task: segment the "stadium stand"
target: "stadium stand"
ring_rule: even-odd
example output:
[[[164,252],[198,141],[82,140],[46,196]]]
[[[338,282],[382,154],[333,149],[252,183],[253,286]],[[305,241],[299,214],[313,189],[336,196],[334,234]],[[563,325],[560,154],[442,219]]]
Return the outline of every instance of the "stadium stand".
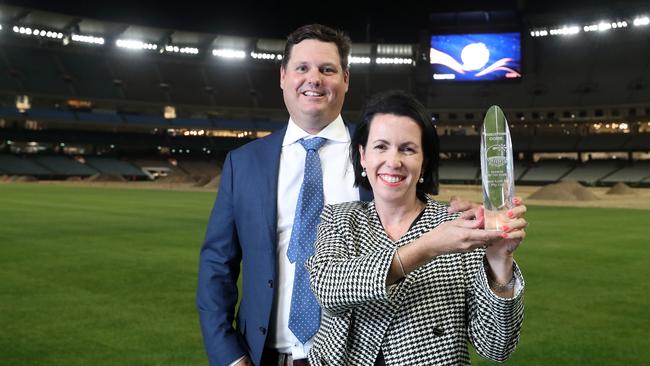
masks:
[[[111,74],[106,62],[106,58],[99,55],[77,52],[63,52],[49,51],[55,52],[67,74],[70,75],[72,85],[75,91],[75,96],[102,99],[120,99],[121,97],[113,83],[114,78]]]
[[[439,170],[439,178],[442,183],[476,183],[479,178],[480,168],[476,162],[472,161],[465,161],[443,160],[442,159]]]
[[[2,172],[24,171],[34,176],[53,178],[68,176],[82,167],[93,170],[92,160],[99,159],[97,170],[141,178],[148,176],[124,161],[145,155],[147,159],[179,158],[181,162],[175,173],[183,172],[187,164],[187,175],[205,175],[210,169],[201,163],[249,141],[255,132],[264,134],[284,127],[287,117],[279,85],[279,59],[254,59],[249,51],[280,53],[284,42],[280,39],[257,39],[150,28],[92,20],[88,25],[106,37],[106,45],[96,46],[29,36],[7,28],[0,40],[0,154],[17,158],[5,158]],[[413,58],[405,64],[351,64],[351,79],[343,113],[344,119],[352,123],[371,94],[388,89],[403,89],[411,92],[427,103],[440,135],[440,149],[445,157],[440,168],[441,180],[459,182],[478,182],[478,163],[480,125],[485,109],[494,103],[503,107],[510,121],[517,183],[534,184],[569,179],[593,185],[608,185],[618,180],[648,186],[646,157],[650,147],[650,73],[646,58],[637,55],[650,53],[646,29],[631,27],[606,32],[583,32],[575,36],[532,37],[522,30],[522,80],[478,83],[431,82],[430,68],[424,56],[428,46],[416,43],[386,46],[379,43],[354,42],[351,56],[384,57],[387,49],[403,50],[391,56]],[[0,5],[5,14],[13,14],[15,24],[25,25],[38,18],[38,27],[56,29],[72,21],[68,15],[40,12],[37,18],[26,17],[32,10]],[[140,35],[148,35],[160,48],[156,51],[133,52],[113,45],[116,37]],[[233,45],[248,47],[244,60],[211,56],[211,47],[227,47]],[[199,48],[200,55],[181,55],[159,49],[172,40]],[[526,18],[531,27],[550,26],[562,18],[555,14],[542,14]],[[600,153],[620,161],[604,160],[578,161],[583,153]],[[32,158],[18,146],[33,142],[44,145]],[[27,95],[32,105],[18,110],[14,102]],[[554,153],[558,157],[577,155],[577,161],[549,161]],[[69,157],[81,155],[90,163],[83,165]],[[164,107],[171,107],[176,117],[163,116]],[[79,30],[83,31],[86,19],[78,18]],[[19,162],[28,168],[15,169]],[[629,162],[620,162],[623,154]]]
[[[591,185],[596,185],[603,178],[613,173],[620,168],[620,162],[612,160],[592,160],[578,166],[568,174],[563,177],[562,180],[573,181],[577,181],[584,184]]]
[[[627,134],[595,134],[582,137],[576,147],[577,151],[589,152],[590,151],[625,151],[624,147],[631,136]]]
[[[65,177],[76,176],[85,177],[100,173],[99,171],[83,164],[68,157],[64,156],[36,156],[30,159],[36,163],[44,167],[50,171],[55,175]]]
[[[207,83],[200,63],[193,64],[194,67],[187,67],[191,63],[175,62],[164,62],[159,59],[156,63],[161,75],[163,83],[168,86],[170,97],[170,102],[177,104],[200,105],[212,105],[211,97],[206,89]]]
[[[206,64],[204,68],[209,87],[214,96],[215,104],[221,106],[226,106],[230,108],[246,108],[250,109],[254,108],[251,92],[253,89],[249,73],[245,63],[241,64],[222,62],[211,64]],[[279,75],[278,79],[272,78],[279,84]]]
[[[24,88],[24,92],[51,94],[65,96],[69,96],[73,94],[71,90],[64,80],[62,71],[51,53],[45,50],[24,47],[10,46],[5,46],[2,51],[6,56],[13,70],[19,70],[17,76],[21,81]]]
[[[541,160],[531,167],[519,178],[519,182],[523,183],[534,184],[557,182],[571,171],[575,162],[563,160],[561,161],[547,161]]]
[[[648,178],[650,178],[650,161],[640,161],[633,164],[635,165],[623,167],[619,170],[615,171],[614,173],[603,178],[601,181],[606,184],[614,184],[618,182],[623,182],[630,185],[639,185]]]
[[[623,147],[623,151],[642,151],[646,150],[647,151],[650,147],[650,133],[640,133],[642,134],[631,135]]]
[[[528,168],[528,164],[524,162],[520,161],[514,161],[514,177],[516,182],[520,182],[519,181],[523,175],[527,172]]]
[[[440,151],[445,152],[473,152],[478,153],[480,146],[480,138],[478,135],[472,136],[463,136],[445,135],[440,137]]]
[[[136,167],[130,163],[112,158],[102,157],[88,157],[86,160],[86,164],[101,173],[114,176],[119,176],[130,177],[134,179],[145,179],[148,177],[140,168]]]
[[[189,175],[193,177],[213,177],[220,173],[221,169],[221,163],[215,160],[207,161],[201,161],[184,159],[180,159],[178,163],[178,167]]]
[[[77,118],[81,123],[101,123],[113,125],[117,125],[123,123],[124,121],[122,116],[116,113],[112,113],[98,112],[97,111],[91,112],[79,111],[75,111]]]
[[[122,57],[111,57],[106,60],[118,85],[124,93],[125,98],[129,100],[135,100],[149,102],[169,102],[169,96],[161,87],[162,80],[156,64],[145,58],[134,55],[119,55]]]
[[[251,90],[249,92],[256,108],[273,109],[277,109],[282,108],[283,104],[282,96],[280,86],[280,75],[277,66],[271,67],[267,67],[253,66],[249,68],[249,73],[252,84]]]
[[[530,144],[528,148],[529,151],[542,152],[563,152],[576,151],[576,146],[578,142],[579,138],[578,136],[555,136],[553,137],[543,137],[531,138]]]
[[[29,159],[7,154],[0,154],[0,169],[5,173],[11,175],[21,175],[38,177],[43,178],[52,177],[53,172],[34,162]]]
[[[26,117],[37,119],[40,119],[48,121],[76,121],[75,115],[71,112],[66,110],[57,110],[37,108],[30,108],[25,114]]]

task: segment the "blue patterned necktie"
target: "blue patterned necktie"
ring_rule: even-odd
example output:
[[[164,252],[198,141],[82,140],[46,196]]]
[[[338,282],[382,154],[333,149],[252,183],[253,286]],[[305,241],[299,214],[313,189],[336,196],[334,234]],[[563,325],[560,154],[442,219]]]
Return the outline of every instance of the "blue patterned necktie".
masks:
[[[288,248],[287,255],[291,263],[295,263],[295,272],[289,319],[289,328],[300,342],[305,343],[318,331],[320,320],[320,307],[309,285],[309,275],[304,265],[305,261],[314,253],[314,244],[316,237],[316,229],[324,202],[321,164],[318,151],[327,140],[323,138],[317,137],[307,140],[303,139],[298,141],[306,149],[304,176],[295,211],[295,216]]]

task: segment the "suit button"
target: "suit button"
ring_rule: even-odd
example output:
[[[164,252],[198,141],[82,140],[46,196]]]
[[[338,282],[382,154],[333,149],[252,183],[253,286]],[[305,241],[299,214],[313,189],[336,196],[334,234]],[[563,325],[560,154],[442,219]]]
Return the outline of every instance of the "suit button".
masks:
[[[266,333],[266,328],[262,327],[259,327],[259,330],[262,335],[265,335]]]
[[[433,329],[433,331],[434,335],[438,336],[442,336],[444,334],[444,330],[440,328],[437,328],[437,327]]]
[[[273,280],[268,280],[268,286],[271,288],[273,288]]]

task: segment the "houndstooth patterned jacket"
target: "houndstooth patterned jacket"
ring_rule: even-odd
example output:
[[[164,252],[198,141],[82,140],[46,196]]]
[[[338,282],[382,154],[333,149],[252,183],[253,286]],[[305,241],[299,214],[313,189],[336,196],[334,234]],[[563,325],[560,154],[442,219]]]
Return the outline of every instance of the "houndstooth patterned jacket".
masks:
[[[305,263],[311,275],[311,286],[323,309],[321,327],[315,338],[309,357],[310,365],[373,365],[381,348],[387,365],[469,365],[468,341],[472,343],[480,355],[498,362],[504,362],[514,350],[518,340],[523,317],[523,278],[516,264],[514,270],[522,289],[511,299],[500,298],[489,289],[484,266],[484,249],[478,249],[468,253],[443,255],[411,273],[399,283],[387,287],[385,283],[392,259],[397,248],[412,241],[443,222],[454,219],[457,215],[447,213],[447,206],[428,199],[422,218],[401,238],[394,242],[386,235],[375,209],[374,202],[353,202],[326,206],[321,216],[315,254]]]

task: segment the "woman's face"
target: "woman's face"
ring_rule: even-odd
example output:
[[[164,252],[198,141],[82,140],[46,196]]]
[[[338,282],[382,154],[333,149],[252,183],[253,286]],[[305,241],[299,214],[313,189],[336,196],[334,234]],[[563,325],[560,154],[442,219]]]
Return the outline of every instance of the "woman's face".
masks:
[[[416,197],[416,186],[421,175],[424,161],[424,155],[422,147],[422,133],[420,127],[412,118],[390,114],[376,114],[370,122],[368,139],[365,147],[359,146],[361,166],[366,169],[367,177],[372,188],[375,200],[394,205],[405,204],[412,200]]]

